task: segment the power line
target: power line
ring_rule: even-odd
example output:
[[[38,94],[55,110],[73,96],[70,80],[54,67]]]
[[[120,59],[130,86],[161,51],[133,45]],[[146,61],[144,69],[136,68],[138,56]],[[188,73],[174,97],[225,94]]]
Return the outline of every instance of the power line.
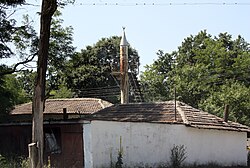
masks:
[[[25,2],[23,5],[36,7],[40,7],[42,5],[30,3]]]
[[[75,2],[77,3],[70,4],[68,5],[77,6],[250,6],[250,2],[179,2],[181,3],[176,2],[158,3],[150,2],[152,3],[140,2],[101,2],[93,2],[83,3]],[[39,7],[42,5],[27,3],[26,3],[23,5],[30,6]]]
[[[246,6],[250,5],[250,1],[249,3],[247,2],[187,2],[177,3],[173,2],[165,3],[135,3],[137,2],[125,3],[126,2],[122,3],[118,2],[114,3],[104,2],[95,2],[91,3],[76,3],[72,5],[79,6],[199,6],[206,5],[227,6]]]

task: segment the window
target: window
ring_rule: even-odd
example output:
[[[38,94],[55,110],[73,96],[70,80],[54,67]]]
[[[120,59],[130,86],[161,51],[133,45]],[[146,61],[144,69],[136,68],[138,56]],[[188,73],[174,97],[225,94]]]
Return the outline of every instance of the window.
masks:
[[[52,127],[53,128],[45,128],[44,132],[45,144],[45,152],[51,154],[57,154],[61,153],[61,135],[60,128],[56,128]]]

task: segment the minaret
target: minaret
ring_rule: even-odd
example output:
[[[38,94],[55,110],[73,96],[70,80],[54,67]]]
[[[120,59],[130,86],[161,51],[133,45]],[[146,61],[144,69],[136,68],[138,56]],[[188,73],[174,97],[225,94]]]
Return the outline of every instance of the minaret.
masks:
[[[128,76],[128,43],[126,39],[125,32],[125,27],[123,27],[123,33],[120,44],[120,67],[121,81],[120,85],[121,89],[121,104],[124,104],[129,103],[129,93]]]

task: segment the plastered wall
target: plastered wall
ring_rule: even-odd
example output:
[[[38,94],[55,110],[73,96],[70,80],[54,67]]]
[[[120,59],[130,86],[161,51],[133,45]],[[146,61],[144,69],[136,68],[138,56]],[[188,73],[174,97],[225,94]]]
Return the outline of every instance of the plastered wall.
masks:
[[[188,127],[184,125],[165,124],[126,122],[96,121],[92,121],[91,124],[87,124],[83,126],[84,151],[85,167],[92,167],[96,168],[103,167],[109,167],[117,161],[118,151],[122,148],[124,165],[128,167],[145,166],[150,166],[154,167],[167,164],[170,160],[170,151],[174,145],[184,145],[186,149],[186,157],[185,164],[191,164],[195,163],[200,164],[204,164],[212,162],[223,165],[247,165],[247,159],[246,140],[247,134],[243,132],[239,132],[205,129],[200,129]]]

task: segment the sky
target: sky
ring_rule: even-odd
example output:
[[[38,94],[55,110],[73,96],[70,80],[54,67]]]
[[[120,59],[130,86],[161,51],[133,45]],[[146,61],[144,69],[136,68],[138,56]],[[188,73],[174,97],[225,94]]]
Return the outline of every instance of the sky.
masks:
[[[64,21],[63,26],[72,26],[74,30],[74,41],[73,45],[77,48],[77,52],[89,45],[93,45],[99,40],[104,37],[110,37],[115,35],[122,36],[122,27],[126,27],[126,37],[131,46],[138,51],[140,58],[140,71],[143,71],[146,64],[152,64],[157,58],[156,51],[161,50],[169,53],[176,50],[181,44],[185,38],[191,35],[195,35],[202,30],[206,30],[211,36],[216,36],[220,33],[228,32],[235,38],[240,34],[246,41],[250,42],[250,0],[171,0],[119,0],[76,0],[75,5],[68,5],[61,10],[62,14],[62,18]],[[41,5],[41,0],[26,0],[26,2],[34,5],[22,6],[13,17],[28,13],[34,21],[34,25],[39,31],[39,16],[35,13],[40,11]],[[97,5],[92,5],[94,3]]]

